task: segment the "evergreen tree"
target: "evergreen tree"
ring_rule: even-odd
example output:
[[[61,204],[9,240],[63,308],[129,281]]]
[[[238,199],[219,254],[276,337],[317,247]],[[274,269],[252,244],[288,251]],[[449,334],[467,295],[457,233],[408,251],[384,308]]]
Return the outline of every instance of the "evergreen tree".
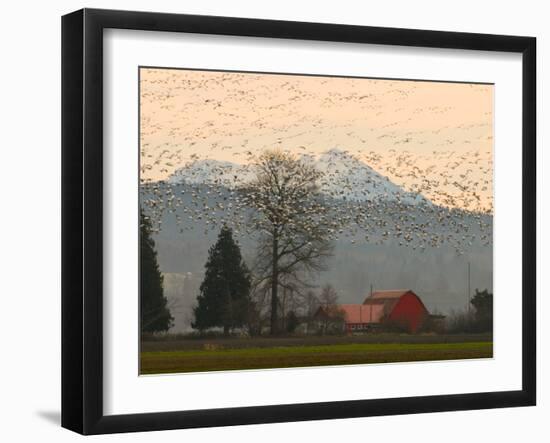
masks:
[[[198,297],[198,304],[194,309],[194,320],[192,327],[201,331],[211,327],[223,327],[225,335],[229,334],[232,328],[243,326],[246,322],[250,298],[251,281],[249,272],[242,258],[239,246],[233,239],[232,230],[224,225],[219,234],[216,244],[210,248],[205,270],[205,276],[200,288],[200,293]]]
[[[151,235],[151,221],[140,210],[140,318],[140,328],[142,333],[146,333],[166,331],[172,326],[173,319],[167,306],[167,300],[163,292],[163,277],[159,269],[154,241]]]
[[[493,327],[493,294],[486,289],[482,291],[475,289],[475,294],[470,303],[475,307],[475,328],[479,331],[483,332],[488,331],[492,331]]]
[[[286,331],[289,333],[294,333],[297,328],[300,324],[300,320],[296,314],[292,309],[288,314],[287,316],[286,323]]]

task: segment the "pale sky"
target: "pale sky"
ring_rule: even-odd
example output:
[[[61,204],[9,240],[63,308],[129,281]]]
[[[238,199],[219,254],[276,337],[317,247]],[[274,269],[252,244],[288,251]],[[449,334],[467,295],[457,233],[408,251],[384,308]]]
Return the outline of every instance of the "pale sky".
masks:
[[[447,182],[458,182],[482,197],[482,206],[489,207],[492,203],[493,105],[494,86],[472,84],[270,74],[257,74],[142,68],[140,72],[140,121],[142,180],[157,180],[166,178],[176,170],[197,159],[215,159],[245,164],[251,153],[255,155],[268,148],[280,147],[297,153],[319,154],[333,148],[346,150],[399,185],[407,188],[424,177],[442,180],[440,189],[453,192]],[[421,171],[415,178],[407,174],[415,164]],[[427,197],[437,201],[437,191],[427,190]]]

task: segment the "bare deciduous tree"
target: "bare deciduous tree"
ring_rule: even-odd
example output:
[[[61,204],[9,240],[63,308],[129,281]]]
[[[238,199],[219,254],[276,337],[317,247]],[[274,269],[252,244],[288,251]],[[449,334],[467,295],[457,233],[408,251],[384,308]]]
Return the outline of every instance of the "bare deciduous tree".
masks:
[[[258,255],[255,271],[261,280],[269,282],[271,286],[271,308],[270,329],[272,336],[278,333],[278,310],[279,306],[278,289],[285,280],[324,269],[324,260],[332,254],[332,245],[330,241],[330,233],[334,230],[336,223],[329,215],[330,209],[319,192],[318,182],[322,175],[313,165],[286,152],[275,150],[264,152],[254,164],[256,175],[255,179],[244,187],[239,189],[243,204],[253,209],[250,215],[249,225],[259,234]]]

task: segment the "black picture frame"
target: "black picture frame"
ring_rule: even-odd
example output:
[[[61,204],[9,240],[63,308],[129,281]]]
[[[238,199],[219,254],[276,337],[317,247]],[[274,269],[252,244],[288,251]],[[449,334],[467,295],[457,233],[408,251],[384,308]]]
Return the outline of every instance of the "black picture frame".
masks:
[[[207,16],[83,9],[64,16],[62,20],[62,426],[83,434],[95,434],[310,420],[524,406],[535,405],[536,401],[536,97],[536,38],[526,37],[371,27]],[[103,318],[102,278],[103,260],[103,145],[103,31],[109,28],[308,40],[509,52],[522,54],[523,77],[522,118],[523,247],[522,266],[522,389],[515,391],[477,393],[263,406],[106,416],[103,412]]]

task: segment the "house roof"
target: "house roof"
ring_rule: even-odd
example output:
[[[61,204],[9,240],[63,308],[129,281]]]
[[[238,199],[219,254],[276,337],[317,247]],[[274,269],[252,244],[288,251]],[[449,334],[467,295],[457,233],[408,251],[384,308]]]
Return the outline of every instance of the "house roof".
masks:
[[[375,305],[353,304],[342,304],[337,306],[344,314],[346,323],[379,323],[384,315],[383,305]]]

